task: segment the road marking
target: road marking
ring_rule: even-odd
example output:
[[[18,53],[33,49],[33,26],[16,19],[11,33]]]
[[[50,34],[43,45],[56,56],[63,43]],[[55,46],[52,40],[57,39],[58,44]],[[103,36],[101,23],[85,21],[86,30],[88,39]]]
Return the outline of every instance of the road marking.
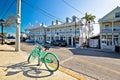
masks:
[[[78,59],[81,61],[95,66],[106,70],[109,71],[110,71],[119,75],[120,75],[120,72],[107,67],[105,67],[101,65],[99,65],[95,63],[88,61],[87,61],[83,59]]]
[[[66,74],[71,76],[79,80],[87,80],[87,79],[80,76],[74,73],[62,68],[59,68],[58,70],[65,73]]]
[[[72,57],[66,59],[62,61],[61,62],[62,65],[63,63],[68,61],[74,58]]]

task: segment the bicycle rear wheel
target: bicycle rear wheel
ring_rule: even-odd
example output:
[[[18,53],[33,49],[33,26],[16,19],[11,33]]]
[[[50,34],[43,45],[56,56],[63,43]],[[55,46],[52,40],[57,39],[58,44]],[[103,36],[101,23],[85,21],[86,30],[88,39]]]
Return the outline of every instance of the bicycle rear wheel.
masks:
[[[32,53],[31,52],[27,60],[28,62],[29,63],[34,62],[35,58],[36,59],[38,55],[34,50]]]
[[[46,68],[50,71],[52,72],[56,71],[59,67],[59,61],[55,55],[51,53],[47,53],[44,58]]]

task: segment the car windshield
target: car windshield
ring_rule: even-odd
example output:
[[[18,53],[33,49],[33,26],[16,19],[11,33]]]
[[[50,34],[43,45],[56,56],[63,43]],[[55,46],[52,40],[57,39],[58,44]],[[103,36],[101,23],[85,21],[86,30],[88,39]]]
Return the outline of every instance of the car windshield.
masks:
[[[12,37],[7,37],[7,39],[15,39],[15,37],[11,36]]]

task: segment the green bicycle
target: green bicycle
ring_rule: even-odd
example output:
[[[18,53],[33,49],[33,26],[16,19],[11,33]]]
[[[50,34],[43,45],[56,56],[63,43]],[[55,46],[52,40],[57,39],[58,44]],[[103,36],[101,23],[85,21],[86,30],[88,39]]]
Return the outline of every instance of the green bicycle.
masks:
[[[28,63],[29,63],[33,62],[37,57],[38,59],[38,65],[40,65],[40,61],[45,64],[46,68],[50,71],[53,72],[57,70],[58,70],[59,66],[59,59],[55,53],[51,52],[46,52],[47,49],[48,51],[50,47],[49,46],[41,45],[35,45],[33,50],[32,51],[29,55],[28,59]],[[43,46],[45,48],[43,51]]]

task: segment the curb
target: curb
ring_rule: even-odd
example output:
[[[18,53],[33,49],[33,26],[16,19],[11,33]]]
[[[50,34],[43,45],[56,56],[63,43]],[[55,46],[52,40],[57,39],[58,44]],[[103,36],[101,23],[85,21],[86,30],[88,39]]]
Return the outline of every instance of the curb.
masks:
[[[65,73],[66,74],[71,76],[79,80],[87,80],[87,79],[80,76],[74,73],[67,70],[60,67],[58,70]]]

